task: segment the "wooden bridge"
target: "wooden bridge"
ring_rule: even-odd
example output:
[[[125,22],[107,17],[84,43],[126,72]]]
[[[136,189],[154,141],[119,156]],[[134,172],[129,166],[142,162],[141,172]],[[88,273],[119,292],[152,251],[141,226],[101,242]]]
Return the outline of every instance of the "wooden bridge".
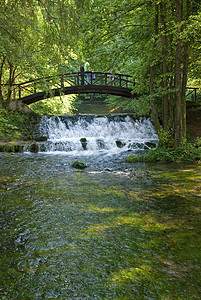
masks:
[[[19,100],[26,104],[31,104],[35,102],[56,96],[66,95],[71,94],[80,94],[91,93],[108,94],[122,96],[129,98],[134,98],[139,96],[136,94],[132,94],[132,89],[135,84],[136,83],[132,80],[132,76],[121,74],[115,74],[96,72],[88,72],[82,73],[79,72],[75,73],[71,73],[54,76],[27,81],[19,84],[15,84],[13,89],[14,99]]]

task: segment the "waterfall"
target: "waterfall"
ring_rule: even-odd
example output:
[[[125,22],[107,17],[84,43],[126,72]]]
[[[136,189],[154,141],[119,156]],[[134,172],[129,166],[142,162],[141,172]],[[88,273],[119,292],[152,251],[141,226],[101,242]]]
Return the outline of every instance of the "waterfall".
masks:
[[[149,118],[143,118],[137,119],[131,116],[112,116],[77,115],[73,116],[43,116],[40,123],[39,130],[41,135],[47,137],[47,141],[39,143],[39,152],[61,152],[85,154],[99,151],[100,152],[115,153],[125,151],[131,151],[149,149],[152,147],[156,146],[158,139],[155,129]]]

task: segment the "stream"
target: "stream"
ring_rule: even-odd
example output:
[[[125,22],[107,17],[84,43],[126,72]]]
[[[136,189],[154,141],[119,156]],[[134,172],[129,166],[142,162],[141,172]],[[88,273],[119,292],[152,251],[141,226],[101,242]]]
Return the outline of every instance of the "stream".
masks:
[[[201,254],[200,250],[201,232],[200,219],[201,207],[200,200],[201,166],[197,165],[150,164],[142,163],[129,164],[124,162],[124,156],[148,150],[139,146],[139,135],[134,142],[131,137],[127,137],[127,133],[115,136],[114,141],[121,140],[123,146],[120,147],[108,137],[102,134],[105,147],[97,148],[97,138],[85,132],[76,136],[69,143],[69,132],[63,137],[58,135],[58,128],[54,130],[57,140],[57,144],[52,132],[43,125],[48,140],[42,144],[39,153],[30,153],[27,148],[24,153],[10,155],[0,153],[0,299],[81,299],[99,300],[106,299],[130,300],[153,299],[201,299]],[[73,169],[72,164],[73,160],[83,160],[87,166],[84,170]],[[150,133],[140,141],[144,145],[148,142],[157,142],[157,137]],[[80,136],[90,141],[88,149],[81,149]],[[136,142],[137,146],[130,149],[128,145]],[[91,145],[96,145],[95,150]]]

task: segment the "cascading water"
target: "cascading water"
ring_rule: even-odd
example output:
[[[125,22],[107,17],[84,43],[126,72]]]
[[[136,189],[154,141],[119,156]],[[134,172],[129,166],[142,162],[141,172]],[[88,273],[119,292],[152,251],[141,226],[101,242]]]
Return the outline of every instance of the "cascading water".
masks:
[[[42,117],[39,129],[41,135],[47,137],[47,141],[45,142],[39,143],[39,152],[57,153],[80,154],[86,155],[91,153],[104,152],[109,154],[114,153],[119,153],[127,151],[145,150],[156,145],[158,138],[153,125],[149,119],[145,118],[137,119],[130,116],[111,116],[78,115],[74,116],[53,116],[55,117],[46,116]]]

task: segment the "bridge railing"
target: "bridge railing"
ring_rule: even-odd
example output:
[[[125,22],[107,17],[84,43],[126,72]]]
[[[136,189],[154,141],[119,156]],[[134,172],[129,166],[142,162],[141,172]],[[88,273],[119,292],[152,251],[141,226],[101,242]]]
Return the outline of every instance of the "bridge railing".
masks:
[[[12,91],[14,99],[20,99],[23,97],[33,94],[41,92],[45,92],[49,93],[51,90],[58,89],[62,89],[73,86],[91,85],[104,86],[110,86],[129,89],[132,89],[135,83],[130,75],[120,74],[116,73],[116,74],[97,72],[84,72],[84,84],[82,84],[82,72],[77,72],[75,73],[70,73],[53,76],[51,76],[44,78],[35,79],[20,83],[14,85]],[[89,79],[89,84],[87,81],[87,76]]]

